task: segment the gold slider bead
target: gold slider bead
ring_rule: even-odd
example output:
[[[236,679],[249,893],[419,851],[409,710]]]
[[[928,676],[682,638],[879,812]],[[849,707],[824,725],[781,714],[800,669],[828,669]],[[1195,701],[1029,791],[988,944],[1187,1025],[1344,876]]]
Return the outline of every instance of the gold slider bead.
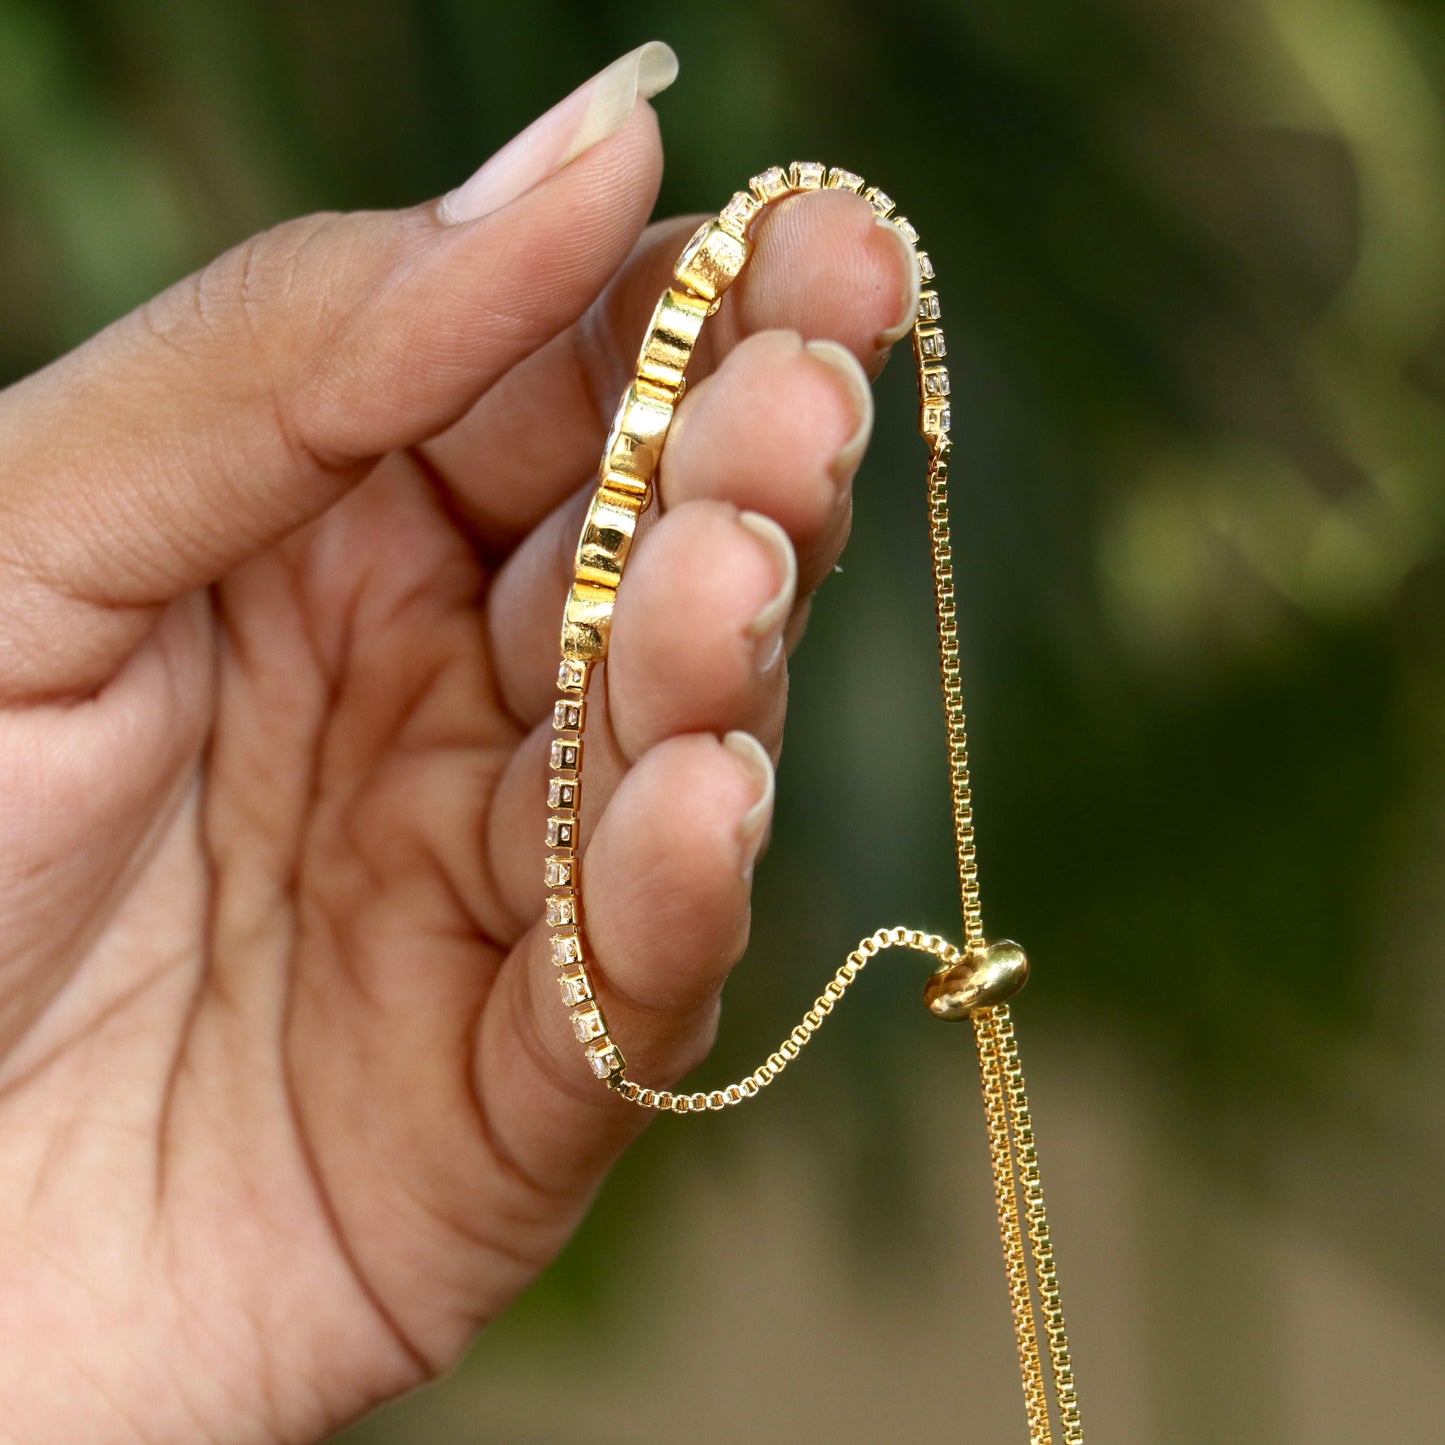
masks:
[[[1020,990],[1027,980],[1029,967],[1026,955],[1018,944],[1009,940],[999,940],[953,964],[943,966],[931,975],[925,987],[925,1004],[934,1016],[947,1021],[961,1021],[977,1011],[1005,1002]]]

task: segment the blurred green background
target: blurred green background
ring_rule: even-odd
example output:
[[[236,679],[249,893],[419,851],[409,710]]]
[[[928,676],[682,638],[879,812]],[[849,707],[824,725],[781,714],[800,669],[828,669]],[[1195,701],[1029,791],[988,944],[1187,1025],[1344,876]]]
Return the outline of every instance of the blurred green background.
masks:
[[[960,0],[608,7],[576,1],[0,3],[0,382],[22,375],[247,233],[305,209],[404,205],[448,189],[546,106],[622,51],[656,35],[680,52],[682,78],[658,103],[669,158],[661,212],[714,209],[756,169],[799,156],[852,167],[897,196],[938,264],[953,366],[960,582],[990,931],[1023,939],[1037,974],[1020,1007],[1089,1437],[1101,1441],[1427,1445],[1445,1438],[1445,978],[1445,162],[1445,15],[1436,4],[1355,0]],[[573,1247],[447,1382],[349,1431],[345,1442],[1004,1441],[1024,1438],[969,1040],[922,1015],[916,972],[884,962],[780,1090],[704,1124],[664,1119],[618,1171]],[[769,1048],[857,938],[884,923],[955,924],[918,444],[905,367],[894,367],[859,490],[856,541],[822,594],[798,665],[776,840],[760,880],[754,947],[735,981],[707,1085]]]

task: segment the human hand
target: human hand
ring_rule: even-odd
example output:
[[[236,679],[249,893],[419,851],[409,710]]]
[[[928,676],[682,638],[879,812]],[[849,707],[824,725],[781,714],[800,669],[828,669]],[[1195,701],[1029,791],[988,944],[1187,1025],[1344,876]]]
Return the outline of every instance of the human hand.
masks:
[[[662,165],[651,95],[671,80],[671,53],[650,46],[603,72],[443,202],[400,213],[307,217],[252,239],[0,398],[0,797],[0,890],[8,930],[0,962],[1,1442],[308,1442],[454,1362],[472,1334],[551,1260],[644,1116],[595,1083],[571,1035],[544,946],[541,831],[558,625],[589,481],[646,321],[695,218],[645,227]],[[746,941],[750,868],[767,826],[786,695],[786,651],[848,531],[850,481],[872,419],[865,378],[917,309],[917,281],[903,242],[855,196],[829,192],[783,202],[758,224],[758,255],[704,336],[659,481],[663,515],[636,548],[589,723],[586,907],[601,996],[638,1076],[661,1087],[701,1061],[716,1023],[720,986]]]

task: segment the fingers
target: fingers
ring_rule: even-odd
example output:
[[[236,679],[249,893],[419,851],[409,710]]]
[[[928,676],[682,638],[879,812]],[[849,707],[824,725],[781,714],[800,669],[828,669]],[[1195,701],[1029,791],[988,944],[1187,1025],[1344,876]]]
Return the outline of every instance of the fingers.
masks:
[[[610,661],[592,683],[585,750],[584,844],[618,780],[654,747],[678,735],[748,730],[774,752],[780,743],[787,687],[780,637],[793,603],[795,567],[786,534],[770,519],[713,502],[699,502],[665,518],[648,540],[647,555],[618,596]],[[508,764],[489,806],[485,839],[498,889],[519,931],[542,911],[543,892],[536,848],[544,826],[551,706]]]
[[[643,331],[697,218],[683,218],[651,227],[624,269],[578,323],[503,377],[456,425],[425,446],[425,456],[456,490],[485,544],[501,549],[530,529],[593,471],[620,392],[631,379]],[[903,335],[916,317],[920,282],[913,250],[894,225],[877,221],[867,203],[846,192],[828,191],[791,197],[765,212],[755,225],[755,254],[705,329],[687,372],[692,388],[742,339],[768,329],[790,329],[807,339],[832,338],[870,369],[876,371],[888,346]]]
[[[586,960],[591,985],[635,1078],[665,1088],[701,1061],[716,1029],[718,991],[747,942],[748,875],[772,810],[772,773],[763,752],[752,739],[736,734],[725,743],[713,737],[677,737],[653,750],[623,781],[597,826],[583,875],[583,907],[591,956]],[[547,1191],[587,1189],[597,1173],[648,1117],[621,1103],[592,1077],[569,1023],[544,927],[538,927],[518,946],[499,976],[478,1041],[476,1076],[479,1095],[491,1118],[497,1145]]]
[[[491,381],[578,317],[632,248],[654,199],[661,164],[655,117],[638,95],[642,72],[635,64],[621,92],[609,81],[614,130],[568,165],[569,145],[597,131],[596,92],[561,105],[564,127],[544,117],[537,142],[436,205],[399,213],[310,217],[246,242],[72,354],[0,396],[0,505],[6,520],[0,554],[0,616],[14,620],[0,634],[0,673],[12,695],[80,688],[103,681],[145,626],[144,610],[213,580],[323,510],[383,452],[412,445],[456,420]]]
[[[663,580],[648,579],[653,568],[663,565],[654,545],[696,500],[772,517],[787,533],[798,561],[800,591],[805,595],[831,568],[846,537],[850,513],[851,481],[871,430],[873,401],[857,359],[833,342],[804,343],[796,333],[764,332],[733,348],[716,374],[689,389],[678,409],[662,465],[658,488],[668,516],[638,540],[630,560],[614,626],[610,679],[641,677],[650,670],[679,695],[676,679],[692,670],[660,634],[687,616],[704,667],[721,666],[721,654],[752,620],[727,603],[729,564],[706,550],[707,541],[679,522],[679,553]],[[529,724],[550,708],[554,689],[557,633],[586,497],[578,496],[539,526],[502,569],[493,586],[487,621],[499,685],[514,716]],[[609,687],[628,737],[653,732],[628,713],[628,688]],[[747,550],[745,537],[728,555]],[[700,616],[703,592],[710,612]],[[748,726],[736,718],[727,726]]]

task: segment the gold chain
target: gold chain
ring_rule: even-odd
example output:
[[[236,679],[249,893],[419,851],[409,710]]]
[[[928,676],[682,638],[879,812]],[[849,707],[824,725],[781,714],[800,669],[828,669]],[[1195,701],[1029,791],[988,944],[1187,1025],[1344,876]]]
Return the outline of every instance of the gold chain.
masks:
[[[798,1056],[870,959],[888,948],[907,948],[936,960],[924,997],[931,1012],[944,1019],[971,1019],[975,1028],[996,1197],[1031,1445],[1052,1445],[1049,1392],[1035,1311],[1041,1314],[1054,1391],[1053,1400],[1065,1445],[1082,1445],[1083,1437],[1029,1107],[1007,1000],[1027,979],[1027,961],[1016,943],[987,943],[982,927],[957,628],[947,492],[951,423],[946,353],[938,291],[924,288],[912,334],[920,391],[920,431],[930,447],[927,498],[964,940],[961,950],[937,935],[900,927],[878,931],[859,943],[786,1039],[752,1074],[721,1089],[688,1093],[648,1088],[628,1077],[625,1059],[609,1031],[589,970],[580,901],[579,827],[588,685],[594,666],[606,656],[616,595],[701,328],[750,257],[752,224],[766,206],[794,193],[834,188],[862,195],[879,219],[891,223],[912,245],[923,283],[934,281],[934,265],[891,199],[850,172],[810,161],[759,173],[689,240],[650,322],[633,381],[622,397],[601,461],[599,483],[581,533],[564,616],[548,788],[546,918],[563,1001],[591,1072],[621,1097],[645,1109],[681,1114],[720,1110],[756,1096]]]

